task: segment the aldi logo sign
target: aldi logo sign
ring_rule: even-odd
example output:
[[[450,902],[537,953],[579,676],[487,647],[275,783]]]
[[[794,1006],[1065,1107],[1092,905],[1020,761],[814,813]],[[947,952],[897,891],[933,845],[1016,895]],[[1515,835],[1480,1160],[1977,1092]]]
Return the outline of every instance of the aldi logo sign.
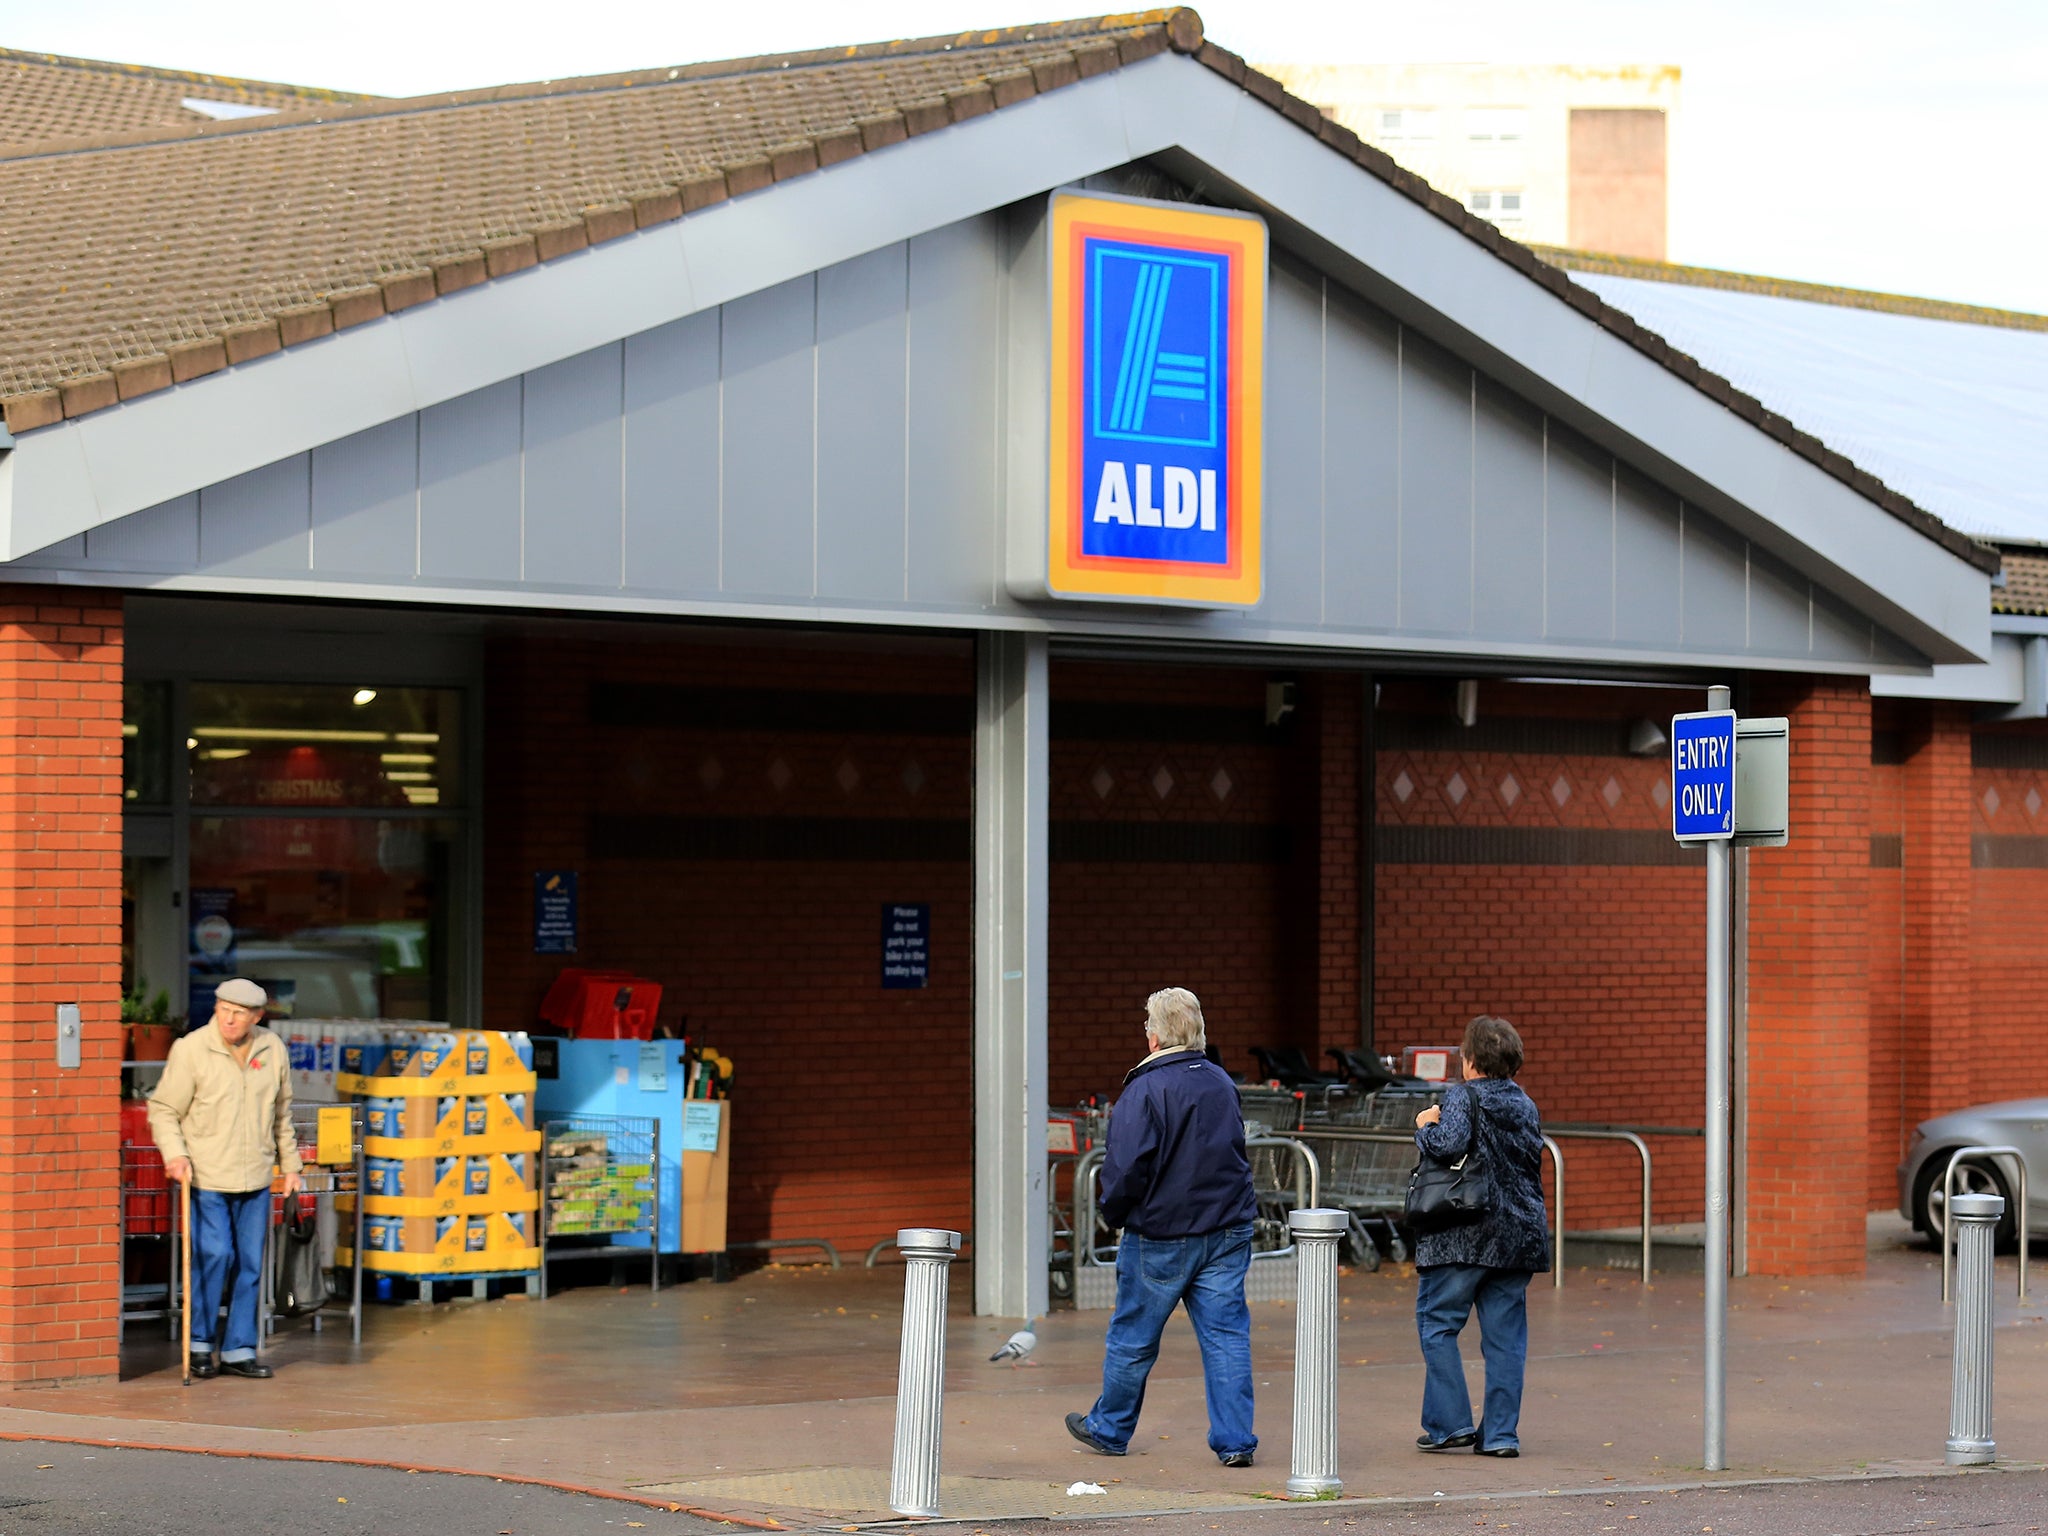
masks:
[[[1052,432],[1048,588],[1054,596],[1244,606],[1258,602],[1266,230],[1257,217],[1184,206],[1059,192],[1052,202]]]

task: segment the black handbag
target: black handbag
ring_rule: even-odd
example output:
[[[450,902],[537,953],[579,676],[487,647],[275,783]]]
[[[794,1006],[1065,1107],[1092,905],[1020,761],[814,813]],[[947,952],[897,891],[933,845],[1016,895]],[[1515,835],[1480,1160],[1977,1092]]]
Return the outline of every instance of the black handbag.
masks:
[[[1478,1093],[1468,1088],[1471,1102],[1471,1133],[1465,1153],[1452,1162],[1422,1151],[1410,1179],[1404,1207],[1404,1221],[1416,1234],[1428,1234],[1476,1223],[1493,1211],[1498,1200],[1494,1178],[1480,1146],[1478,1132],[1482,1111]]]

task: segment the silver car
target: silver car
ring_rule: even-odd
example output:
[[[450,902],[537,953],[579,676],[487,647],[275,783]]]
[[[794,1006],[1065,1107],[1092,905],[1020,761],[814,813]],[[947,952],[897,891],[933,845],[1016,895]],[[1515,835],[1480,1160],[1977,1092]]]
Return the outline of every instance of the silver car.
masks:
[[[1922,1122],[1915,1130],[1897,1171],[1900,1213],[1931,1238],[1943,1232],[1942,1179],[1953,1152],[1969,1146],[2010,1146],[2020,1149],[2025,1167],[2031,1232],[2041,1233],[2048,1213],[2042,1176],[2048,1173],[2048,1097],[1979,1105]],[[2017,1219],[2009,1158],[1968,1158],[1956,1169],[1955,1192],[1993,1193],[2007,1199],[2007,1211],[1996,1233],[2001,1247],[2016,1241]]]

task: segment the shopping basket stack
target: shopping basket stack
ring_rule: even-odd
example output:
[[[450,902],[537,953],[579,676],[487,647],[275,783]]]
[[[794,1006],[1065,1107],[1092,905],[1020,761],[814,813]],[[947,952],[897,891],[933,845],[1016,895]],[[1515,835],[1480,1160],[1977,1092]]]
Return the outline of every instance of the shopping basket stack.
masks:
[[[532,1047],[524,1034],[387,1027],[371,1038],[344,1044],[336,1091],[365,1102],[363,1244],[365,1269],[428,1279],[473,1279],[533,1270],[539,1263],[537,1166],[541,1135],[534,1127]],[[340,1208],[353,1212],[353,1199],[344,1195]],[[353,1253],[344,1246],[339,1262],[351,1262]]]

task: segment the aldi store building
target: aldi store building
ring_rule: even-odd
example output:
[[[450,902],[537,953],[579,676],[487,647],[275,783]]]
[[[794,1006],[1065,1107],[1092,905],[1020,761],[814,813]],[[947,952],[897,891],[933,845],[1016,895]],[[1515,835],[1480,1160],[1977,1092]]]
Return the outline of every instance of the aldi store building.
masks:
[[[216,951],[294,980],[297,1012],[524,1029],[565,958],[660,979],[665,1012],[738,1063],[731,1237],[823,1236],[857,1249],[907,1223],[971,1229],[976,1309],[1014,1317],[1044,1310],[1047,1107],[1116,1091],[1155,987],[1192,986],[1227,1065],[1248,1070],[1250,1048],[1440,1045],[1482,1010],[1523,1026],[1531,1091],[1550,1119],[1697,1127],[1702,1113],[1702,860],[1672,843],[1661,723],[1728,681],[1743,712],[1791,718],[1793,839],[1741,879],[1739,1263],[1772,1274],[1854,1271],[1911,1123],[1979,1094],[1970,1063],[2006,1027],[1972,1010],[1972,719],[1967,706],[1872,695],[1987,656],[1997,560],[1208,43],[1186,10],[415,101],[357,103],[0,157],[26,244],[111,297],[6,304],[0,530],[5,557],[0,922],[0,1379],[108,1374],[117,1351],[120,992],[143,981],[200,1012]],[[1634,1166],[1574,1158],[1573,1227],[1626,1221]],[[536,942],[535,876],[575,875],[574,957]],[[882,913],[929,908],[923,975],[883,975]],[[1660,1160],[1659,1220],[1697,1216],[1700,1152],[1688,1141]],[[83,1065],[57,1066],[53,1019],[71,1001],[85,1012]],[[2012,762],[2048,764],[2048,741],[2004,725]]]

